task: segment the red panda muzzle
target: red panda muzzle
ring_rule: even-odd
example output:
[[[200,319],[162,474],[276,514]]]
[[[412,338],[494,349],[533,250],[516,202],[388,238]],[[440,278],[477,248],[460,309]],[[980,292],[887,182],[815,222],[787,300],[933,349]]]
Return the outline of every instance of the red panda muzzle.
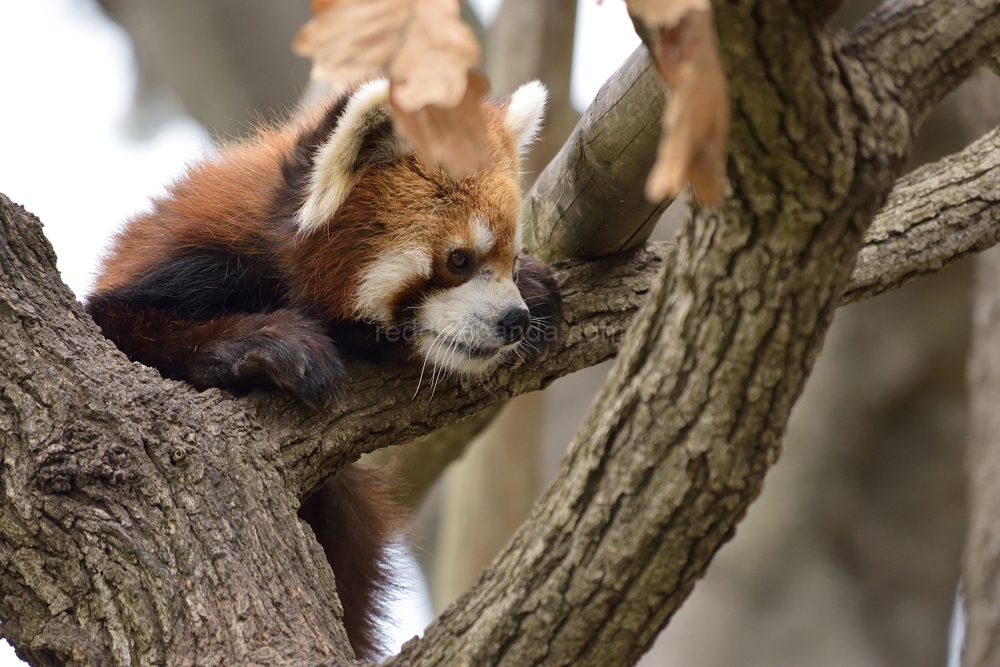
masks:
[[[504,363],[534,362],[559,345],[562,303],[549,266],[521,254],[519,159],[540,125],[545,96],[540,84],[527,84],[509,100],[486,104],[492,165],[458,181],[423,164],[393,132],[385,82],[373,81],[285,126],[264,129],[254,139],[223,149],[218,156],[191,167],[148,212],[134,217],[114,238],[86,307],[103,332],[131,359],[157,368],[164,377],[188,381],[199,389],[214,387],[245,391],[261,388],[285,391],[317,410],[344,391],[349,376],[344,359],[357,356],[386,360],[407,355],[444,370],[481,376]],[[312,527],[334,570],[350,640],[359,658],[376,658],[380,650],[379,631],[390,571],[386,548],[400,517],[368,475],[348,467],[303,503],[300,515]]]

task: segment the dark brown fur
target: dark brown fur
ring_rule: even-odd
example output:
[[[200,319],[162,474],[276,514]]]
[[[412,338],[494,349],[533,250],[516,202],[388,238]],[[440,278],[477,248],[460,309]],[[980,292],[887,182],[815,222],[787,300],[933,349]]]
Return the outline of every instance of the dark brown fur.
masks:
[[[355,652],[360,658],[375,659],[383,648],[384,639],[379,622],[388,612],[387,606],[393,591],[392,582],[393,558],[387,547],[400,531],[400,513],[390,500],[388,485],[384,473],[350,465],[315,492],[301,507],[299,516],[312,527],[336,576],[338,594],[345,612],[344,624]]]

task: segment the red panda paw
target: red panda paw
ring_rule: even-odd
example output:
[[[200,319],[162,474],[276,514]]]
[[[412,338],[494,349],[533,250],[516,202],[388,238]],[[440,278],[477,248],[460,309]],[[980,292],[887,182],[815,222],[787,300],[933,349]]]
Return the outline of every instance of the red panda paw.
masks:
[[[342,393],[346,382],[346,369],[336,348],[321,323],[292,310],[283,309],[268,313],[250,314],[230,319],[224,335],[202,346],[191,360],[186,374],[189,381],[202,388],[215,386],[246,390],[257,388],[276,388],[289,392],[312,408],[317,409]]]
[[[524,363],[533,363],[543,358],[560,346],[562,335],[562,300],[553,272],[547,264],[529,255],[522,255],[518,257],[515,273],[515,282],[530,313],[531,325],[517,350],[516,359]]]

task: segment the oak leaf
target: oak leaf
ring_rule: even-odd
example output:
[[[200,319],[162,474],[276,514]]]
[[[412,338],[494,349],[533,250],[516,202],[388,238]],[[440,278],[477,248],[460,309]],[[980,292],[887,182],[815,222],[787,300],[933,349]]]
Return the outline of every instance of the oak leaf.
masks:
[[[433,166],[443,166],[455,177],[467,175],[488,164],[487,127],[482,107],[482,98],[488,91],[488,83],[480,73],[469,71],[467,75],[467,84],[462,100],[454,108],[426,105],[412,112],[398,106],[391,94],[395,126],[398,133],[408,139],[419,153],[424,161]]]
[[[404,30],[410,21],[413,8],[413,0],[324,0],[313,4],[314,17],[301,28],[293,42],[293,51],[300,56],[311,58],[313,62],[311,77],[338,91],[363,78],[388,67],[399,49]]]
[[[487,164],[489,157],[486,145],[487,127],[481,104],[488,87],[483,77],[470,71],[481,59],[481,50],[473,32],[461,19],[459,0],[317,0],[313,5],[314,17],[300,31],[292,45],[295,52],[313,60],[312,77],[338,91],[375,72],[389,73],[390,95],[397,132],[411,143],[415,151],[430,164],[443,167],[454,176],[465,175]]]
[[[402,45],[389,70],[394,105],[413,113],[429,104],[448,109],[458,107],[465,97],[468,71],[480,61],[481,51],[473,31],[461,20],[459,3],[455,0],[416,0],[414,15]]]
[[[725,197],[725,155],[729,124],[728,88],[718,51],[709,0],[627,0],[630,11],[655,31],[654,59],[659,74],[673,90],[663,115],[663,129],[655,163],[646,182],[646,197],[657,201],[677,196],[689,181],[696,199],[704,205],[718,206]]]

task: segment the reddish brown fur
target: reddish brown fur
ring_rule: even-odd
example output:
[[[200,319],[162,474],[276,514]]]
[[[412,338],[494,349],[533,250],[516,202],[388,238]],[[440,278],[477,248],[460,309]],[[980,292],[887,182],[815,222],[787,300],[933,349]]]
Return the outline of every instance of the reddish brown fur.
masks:
[[[503,129],[502,109],[492,105],[488,110],[491,130],[489,136],[493,165],[457,182],[440,170],[426,168],[416,158],[408,157],[396,163],[366,171],[327,228],[283,249],[288,253],[283,259],[292,267],[296,287],[320,304],[330,319],[347,319],[355,316],[352,298],[364,269],[375,258],[394,249],[417,246],[437,249],[435,278],[446,281],[452,280],[443,268],[450,250],[459,247],[471,248],[472,240],[468,233],[468,221],[475,212],[484,216],[496,238],[493,251],[483,260],[501,275],[510,275],[517,248],[513,247],[520,201],[516,150],[513,136]],[[367,231],[375,223],[387,232],[371,237]]]
[[[170,186],[166,195],[153,200],[153,211],[137,215],[113,237],[109,252],[102,262],[94,288],[94,293],[102,293],[128,284],[152,265],[178,249],[220,245],[237,250],[251,250],[257,235],[277,242],[276,231],[265,224],[272,210],[274,198],[283,185],[281,162],[290,154],[302,127],[295,124],[283,127],[266,127],[255,138],[222,149],[219,156],[193,165],[181,179]]]
[[[223,149],[218,158],[191,166],[183,178],[168,188],[167,195],[153,200],[153,211],[136,216],[114,238],[95,281],[94,293],[104,293],[127,284],[166,256],[183,249],[216,245],[252,255],[259,244],[273,246],[292,280],[291,288],[303,299],[321,306],[329,319],[352,319],[356,314],[351,300],[364,267],[387,250],[414,245],[441,249],[443,256],[435,258],[442,266],[456,240],[470,248],[473,240],[465,233],[472,213],[483,214],[496,239],[492,253],[482,260],[500,275],[509,275],[517,249],[513,244],[519,211],[518,162],[514,137],[503,127],[503,106],[492,103],[486,107],[492,165],[458,182],[440,170],[426,168],[414,157],[366,171],[326,229],[299,238],[294,227],[268,224],[279,212],[274,203],[286,186],[281,165],[291,160],[297,139],[320,114],[314,110],[290,126],[264,127],[255,137]],[[370,237],[367,232],[372,224],[381,224],[389,233]]]

